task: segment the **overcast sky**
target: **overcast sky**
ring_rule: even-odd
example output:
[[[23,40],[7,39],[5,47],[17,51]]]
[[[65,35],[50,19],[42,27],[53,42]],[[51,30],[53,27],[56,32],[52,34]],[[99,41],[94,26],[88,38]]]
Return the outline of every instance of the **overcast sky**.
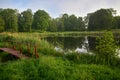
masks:
[[[60,15],[61,14],[66,13],[71,14],[75,14],[77,16],[81,16],[83,17],[87,15],[87,13],[90,13],[95,11],[101,8],[113,8],[118,11],[117,12],[119,15],[120,13],[120,0],[0,0],[0,8],[12,8],[20,10],[18,11],[20,12],[25,10],[29,8],[30,10],[31,8],[33,12],[34,12],[39,9],[44,10],[50,14],[50,16],[56,18],[54,17],[59,17]]]

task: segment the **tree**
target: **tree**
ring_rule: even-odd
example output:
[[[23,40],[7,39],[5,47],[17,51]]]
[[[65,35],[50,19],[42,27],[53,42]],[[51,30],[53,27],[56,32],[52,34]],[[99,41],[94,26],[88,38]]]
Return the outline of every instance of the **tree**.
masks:
[[[9,9],[5,9],[1,11],[1,14],[4,20],[5,24],[5,31],[12,31],[13,32],[18,30],[18,24],[17,26],[18,18],[18,11],[15,9],[11,9],[7,8]]]
[[[34,15],[34,19],[32,28],[35,30],[46,31],[49,25],[50,17],[48,13],[43,10],[39,10],[37,11],[36,11]]]
[[[77,21],[77,25],[76,30],[79,31],[84,31],[85,29],[85,23],[82,18],[83,17],[78,17]]]
[[[70,15],[70,16],[67,14],[63,14],[61,18],[61,22],[63,22],[65,32],[66,31],[79,31],[84,29],[85,31],[85,24],[82,18],[83,17],[78,17],[78,18],[74,15]]]
[[[31,27],[33,19],[32,16],[32,11],[29,9],[23,12],[19,15],[19,31],[31,32]]]
[[[64,29],[64,23],[63,18],[58,18],[56,19],[57,23],[57,31],[64,31],[65,27]]]
[[[69,30],[69,21],[68,20],[69,16],[66,12],[65,14],[63,14],[60,20],[62,20],[59,22],[63,23],[64,30],[67,31]]]
[[[4,31],[5,24],[3,19],[1,15],[0,16],[0,32]]]
[[[56,32],[57,30],[57,21],[55,19],[51,19],[49,23],[48,31]]]
[[[113,33],[109,31],[108,32],[106,31],[102,37],[97,37],[97,40],[96,45],[97,43],[96,50],[97,53],[96,54],[99,59],[99,61],[105,62],[109,63],[111,59],[112,58],[118,55],[116,51],[118,48],[118,46],[117,46],[113,36]]]
[[[113,29],[120,29],[120,16],[115,16],[113,20]]]
[[[88,13],[87,16],[84,17],[84,19],[85,29],[88,30],[88,24],[91,26],[91,24],[89,24],[89,19],[91,21],[90,18],[91,20],[90,15],[91,17],[93,13]],[[89,30],[91,30],[91,28],[93,27],[89,27]],[[90,23],[91,23],[92,22],[90,22]]]
[[[77,17],[74,15],[70,15],[68,20],[69,22],[69,26],[68,24],[69,28],[69,31],[73,31],[77,30]]]
[[[88,28],[90,30],[103,30],[107,29],[108,30],[112,28],[113,14],[112,10],[113,11],[114,10],[108,9],[101,9],[99,10],[98,10],[90,15],[89,19]]]

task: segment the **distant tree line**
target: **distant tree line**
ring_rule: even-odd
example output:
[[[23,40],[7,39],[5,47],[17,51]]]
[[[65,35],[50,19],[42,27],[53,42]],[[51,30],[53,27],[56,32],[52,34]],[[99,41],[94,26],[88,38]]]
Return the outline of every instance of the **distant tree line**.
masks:
[[[109,9],[101,9],[96,11],[96,12],[88,14],[87,16],[89,20],[87,20],[88,22],[88,30],[93,31],[99,30],[97,31],[102,30],[107,30],[116,29],[120,29],[120,16],[116,16],[116,10],[115,10],[111,8]]]
[[[106,30],[115,29],[120,29],[120,16],[116,16],[116,11],[113,9],[112,8],[108,9],[101,9],[96,11],[92,13],[87,14],[87,16],[83,18],[82,17],[78,17],[74,15],[62,14],[60,17],[56,18],[51,18],[47,12],[43,10],[38,10],[33,14],[31,9],[27,9],[27,10],[20,13],[19,13],[17,9],[13,9],[7,8],[9,9],[2,9],[1,7],[0,12],[0,32],[6,31],[13,32],[23,32],[40,31],[49,31],[53,32],[62,31],[80,31],[91,30],[89,31],[103,30],[108,29]]]

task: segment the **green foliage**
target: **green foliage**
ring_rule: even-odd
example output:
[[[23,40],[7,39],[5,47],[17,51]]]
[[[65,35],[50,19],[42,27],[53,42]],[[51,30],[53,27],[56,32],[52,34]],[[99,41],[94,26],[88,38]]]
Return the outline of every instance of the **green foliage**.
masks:
[[[6,9],[2,10],[0,14],[1,14],[5,22],[5,31],[9,31],[14,32],[18,30],[18,26],[17,21],[18,23],[17,13],[18,15],[17,10],[11,9],[7,8],[9,9]]]
[[[112,28],[113,16],[112,12],[114,11],[111,9],[99,9],[101,10],[97,10],[96,12],[90,14],[88,26],[88,30],[95,30],[93,31],[98,30],[103,30],[108,29],[108,30]]]
[[[83,20],[82,17],[78,17],[78,18],[74,15],[70,15],[70,16],[67,14],[63,14],[61,18],[63,22],[65,32],[66,31],[80,31],[85,30],[85,25]]]
[[[33,29],[36,30],[46,31],[49,25],[49,23],[50,17],[48,13],[43,10],[39,10],[34,13],[33,25]]]
[[[32,32],[30,31],[37,32],[42,32],[49,31],[53,32],[68,31],[85,31],[87,29],[91,31],[93,30],[94,31],[103,30],[108,29],[106,30],[113,29],[118,29],[120,28],[119,25],[120,21],[119,16],[115,16],[116,12],[115,10],[111,8],[109,9],[103,9],[97,10],[97,11],[93,13],[89,13],[84,19],[81,17],[76,17],[78,16],[74,15],[75,14],[69,15],[66,13],[61,16],[57,18],[52,19],[47,12],[43,10],[39,10],[32,14],[32,10],[30,9],[26,9],[28,10],[21,12],[23,13],[18,13],[18,10],[14,9],[6,8],[8,9],[0,9],[0,32],[6,31],[10,32],[14,32],[18,31],[23,32]]]
[[[68,24],[69,28],[68,26],[69,31],[75,31],[77,27],[77,17],[74,15],[70,15],[68,20],[69,22],[69,26]]]
[[[29,53],[30,55],[31,57],[31,55],[34,56],[34,52],[35,54],[34,49],[35,44],[37,46],[37,50],[38,54],[49,54],[50,55],[51,54],[56,55],[57,54],[54,49],[53,45],[52,45],[46,41],[45,40],[41,40],[39,36],[40,35],[29,33],[30,34],[25,33],[27,34],[23,33],[3,33],[1,34],[0,35],[1,37],[0,38],[1,42],[0,40],[0,47],[8,47],[13,48],[13,46],[18,50],[20,50],[20,46],[22,49],[22,53],[24,54]],[[30,54],[28,50],[28,49],[28,45],[30,48]],[[6,44],[7,45],[4,45],[4,41]]]
[[[0,16],[0,32],[3,32],[4,31],[5,23],[1,15]]]
[[[118,53],[116,51],[118,48],[118,46],[117,46],[113,36],[113,33],[109,31],[107,33],[106,31],[102,37],[98,37],[97,40],[97,44],[96,49],[97,53],[96,54],[100,61],[109,63],[109,62],[112,58],[117,56]]]
[[[78,64],[70,62],[71,61],[64,60],[61,58],[57,57],[45,56],[41,56],[41,58],[39,59],[20,60],[12,62],[8,62],[5,64],[0,64],[0,80],[32,80],[119,80],[120,78],[120,74],[119,72],[120,70],[116,68],[111,68],[107,66],[97,65],[91,64],[87,65],[83,64]]]
[[[16,57],[5,52],[0,51],[0,63],[4,63],[8,61],[14,61],[18,59]]]
[[[114,57],[114,58],[111,63],[112,64],[110,67],[107,65],[97,65],[96,62],[96,57],[95,55],[85,54],[72,53],[68,54],[65,55],[61,53],[61,54],[56,53],[53,48],[54,48],[53,46],[46,41],[45,40],[41,40],[39,35],[41,34],[36,33],[32,34],[34,33],[2,33],[1,35],[0,33],[0,37],[1,43],[0,41],[0,46],[2,45],[1,42],[4,40],[11,40],[15,42],[19,42],[23,44],[26,43],[37,44],[38,48],[38,53],[42,53],[40,54],[40,58],[36,59],[20,60],[16,61],[12,61],[4,63],[0,63],[0,80],[120,80],[120,68],[119,70],[120,64],[120,58],[118,58]],[[109,33],[105,33],[105,38],[100,38],[100,40],[103,39],[101,40],[105,39],[105,41],[108,41],[109,45],[110,47],[110,43],[113,47],[114,45],[114,43],[113,44],[110,42],[109,41],[113,41],[114,42],[113,38],[113,34],[112,36],[110,31]],[[25,51],[27,51],[27,49],[23,45]],[[5,56],[7,55],[2,55],[1,51],[0,54],[1,52],[0,56]],[[110,53],[111,56],[114,56],[114,55]],[[69,33],[65,33],[63,34],[67,34]],[[12,43],[10,44],[14,44],[14,45],[16,44]],[[110,49],[112,48],[108,48],[106,49]],[[102,45],[101,42],[100,44]],[[106,36],[107,34],[107,38]],[[18,46],[17,44],[16,46]],[[111,38],[108,38],[109,37]],[[108,40],[109,39],[111,40]]]
[[[31,27],[33,19],[32,15],[32,11],[29,9],[25,11],[20,14],[18,18],[19,20],[19,31],[24,32],[31,32]]]
[[[76,32],[77,31],[81,30],[79,31],[85,31],[85,22],[84,22],[82,17],[78,17],[77,22]]]
[[[119,27],[120,23],[120,16],[115,16],[113,19],[113,29],[120,29],[120,25]]]
[[[60,31],[64,31],[65,28],[64,23],[62,18],[58,18],[56,19],[57,21],[57,31],[59,32]]]
[[[84,64],[96,64],[95,59],[96,61],[96,57],[97,56],[86,53],[84,54],[80,53],[82,54],[78,53],[69,53],[65,55],[66,59],[69,59],[67,60],[71,61],[75,63]]]
[[[56,32],[57,30],[57,21],[55,19],[51,19],[49,23],[49,27],[48,27],[47,31]]]

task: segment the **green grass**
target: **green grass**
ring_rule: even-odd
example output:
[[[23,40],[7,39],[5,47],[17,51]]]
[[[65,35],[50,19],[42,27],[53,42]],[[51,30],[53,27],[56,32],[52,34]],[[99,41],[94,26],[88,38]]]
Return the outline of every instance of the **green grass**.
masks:
[[[58,36],[61,37],[59,36],[64,37],[64,36],[67,37],[65,36],[71,37],[75,36],[73,37],[77,36],[75,37],[84,36],[98,36],[103,34],[105,32],[103,31],[67,31],[65,32],[46,32],[36,33],[34,34],[38,34],[40,36],[44,37],[48,36],[53,37],[51,36],[55,37],[53,36]],[[120,30],[118,29],[116,30],[111,30],[115,35],[118,34],[120,34]]]
[[[35,52],[34,50],[34,46],[38,47],[37,48],[38,55],[39,54],[51,54],[55,53],[54,46],[50,44],[46,41],[45,40],[41,40],[39,35],[37,33],[31,34],[33,33],[28,34],[30,33],[1,33],[0,36],[1,36],[0,39],[0,47],[11,47],[16,46],[14,47],[18,50],[20,50],[20,46],[22,49],[22,53],[27,54],[28,53],[31,55],[29,56],[34,56]],[[30,54],[27,47],[27,46],[28,43],[30,48]],[[6,46],[4,46],[4,41],[6,44]],[[8,42],[9,41],[11,42]]]
[[[14,61],[18,59],[16,57],[11,55],[8,53],[4,52],[0,52],[0,63],[3,63],[9,61]]]
[[[57,57],[47,56],[42,55],[41,58],[37,59],[21,60],[13,62],[7,62],[7,64],[4,64],[0,66],[0,80],[120,80],[120,69],[116,68],[111,68],[107,66],[91,64],[78,64],[71,62],[67,60],[63,60],[61,57]]]
[[[41,56],[37,59],[32,58],[27,60],[22,60],[22,59],[11,61],[6,62],[4,63],[0,63],[0,80],[120,80],[120,58],[116,58],[113,60],[111,61],[115,61],[110,63],[113,65],[108,65],[100,63],[101,62],[96,62],[96,57],[93,55],[83,54],[73,53],[64,55],[63,53],[59,53],[54,50],[54,46],[49,43],[46,41],[41,39],[41,36],[51,35],[51,33],[2,33],[0,38],[1,42],[0,43],[0,47],[3,47],[4,45],[2,41],[9,40],[13,41],[14,42],[18,42],[24,44],[25,44],[29,43],[33,45],[37,45],[37,50],[40,55]],[[55,34],[57,33],[52,33],[52,35],[61,36],[80,35],[79,32],[73,32],[74,34],[67,32],[63,32],[65,33],[61,33]],[[0,52],[0,61],[5,57],[7,56],[8,57],[6,53]],[[23,54],[28,53],[26,45],[24,45],[22,46],[23,50]],[[11,42],[10,44],[16,46],[16,48],[19,48],[19,45],[16,44]],[[34,53],[34,48],[31,48],[31,53]]]

